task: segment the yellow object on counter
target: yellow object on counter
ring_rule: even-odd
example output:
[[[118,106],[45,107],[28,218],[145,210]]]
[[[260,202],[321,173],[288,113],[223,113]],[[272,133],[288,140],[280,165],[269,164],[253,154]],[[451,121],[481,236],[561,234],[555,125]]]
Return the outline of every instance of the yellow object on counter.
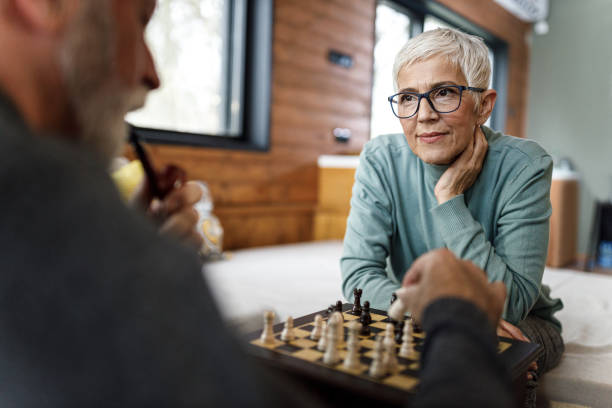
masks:
[[[125,201],[129,201],[135,191],[141,183],[144,177],[144,171],[141,162],[138,160],[133,160],[112,173],[111,177],[114,181],[122,197]]]

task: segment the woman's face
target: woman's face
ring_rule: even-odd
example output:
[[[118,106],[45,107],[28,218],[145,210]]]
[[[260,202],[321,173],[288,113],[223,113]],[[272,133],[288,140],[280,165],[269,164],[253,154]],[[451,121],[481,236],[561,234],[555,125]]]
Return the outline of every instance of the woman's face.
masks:
[[[473,138],[479,115],[475,110],[475,99],[472,91],[465,90],[462,95],[460,107],[454,112],[441,114],[434,111],[429,103],[423,98],[420,103],[419,110],[413,117],[406,119],[400,119],[404,134],[413,153],[427,163],[440,165],[452,163],[457,156],[464,151]],[[399,73],[398,78],[399,92],[406,91],[423,93],[441,85],[468,85],[466,79],[458,67],[452,66],[444,56],[435,56],[426,60],[404,67]]]

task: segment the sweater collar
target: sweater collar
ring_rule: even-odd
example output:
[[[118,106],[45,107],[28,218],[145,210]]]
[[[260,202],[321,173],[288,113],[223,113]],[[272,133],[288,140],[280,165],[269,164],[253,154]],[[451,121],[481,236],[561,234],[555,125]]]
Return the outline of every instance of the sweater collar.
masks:
[[[434,183],[438,181],[444,172],[448,169],[450,165],[442,165],[430,164],[423,161],[419,158],[423,165],[424,173],[428,180]]]

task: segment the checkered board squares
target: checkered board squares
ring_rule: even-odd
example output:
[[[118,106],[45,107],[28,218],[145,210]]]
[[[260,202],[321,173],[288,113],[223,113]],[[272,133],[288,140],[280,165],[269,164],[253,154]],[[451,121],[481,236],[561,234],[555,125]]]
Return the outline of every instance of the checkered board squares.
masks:
[[[379,333],[383,333],[389,320],[385,314],[371,313],[372,323],[369,327],[371,333],[367,336],[359,336],[359,351],[361,364],[358,368],[349,370],[344,368],[342,363],[347,353],[345,341],[339,345],[341,362],[333,366],[328,366],[323,363],[324,352],[317,350],[317,341],[310,340],[310,334],[313,329],[314,314],[305,323],[302,318],[296,319],[297,323],[302,319],[302,324],[296,324],[294,330],[295,340],[287,342],[281,341],[282,325],[276,325],[275,330],[275,340],[273,344],[265,345],[257,338],[249,342],[253,345],[266,348],[280,354],[303,361],[307,363],[329,368],[353,376],[411,393],[416,391],[419,383],[420,357],[424,340],[424,332],[413,333],[414,353],[408,358],[398,357],[399,368],[395,374],[388,374],[380,379],[374,379],[367,374],[373,359],[373,350],[375,346],[375,340]],[[344,331],[345,339],[348,334],[348,325],[358,317],[344,311]],[[512,344],[500,340],[498,351],[501,353],[507,350]],[[398,353],[400,346],[396,345]]]

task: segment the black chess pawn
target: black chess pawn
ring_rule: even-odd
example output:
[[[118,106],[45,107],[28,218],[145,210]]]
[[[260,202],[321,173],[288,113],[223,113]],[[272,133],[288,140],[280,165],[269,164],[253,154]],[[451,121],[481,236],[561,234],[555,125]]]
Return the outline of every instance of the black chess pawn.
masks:
[[[369,302],[364,302],[366,303],[368,307],[368,311],[366,311],[365,304],[360,316],[359,321],[361,324],[361,328],[359,334],[363,336],[369,336],[371,332],[369,326],[371,323],[371,317],[369,313]]]
[[[335,311],[342,313],[343,311],[343,305],[341,300],[338,300],[335,305],[334,310]]]
[[[369,301],[365,301],[363,306],[362,313],[360,318],[360,322],[365,325],[370,325],[372,322],[372,318],[370,312],[370,305]]]
[[[395,323],[395,340],[397,344],[401,344],[402,342],[403,331],[405,323],[405,321],[400,321]]]
[[[362,311],[361,302],[362,289],[358,289],[356,287],[353,291],[354,297],[354,304],[351,313],[356,316],[360,316]]]

